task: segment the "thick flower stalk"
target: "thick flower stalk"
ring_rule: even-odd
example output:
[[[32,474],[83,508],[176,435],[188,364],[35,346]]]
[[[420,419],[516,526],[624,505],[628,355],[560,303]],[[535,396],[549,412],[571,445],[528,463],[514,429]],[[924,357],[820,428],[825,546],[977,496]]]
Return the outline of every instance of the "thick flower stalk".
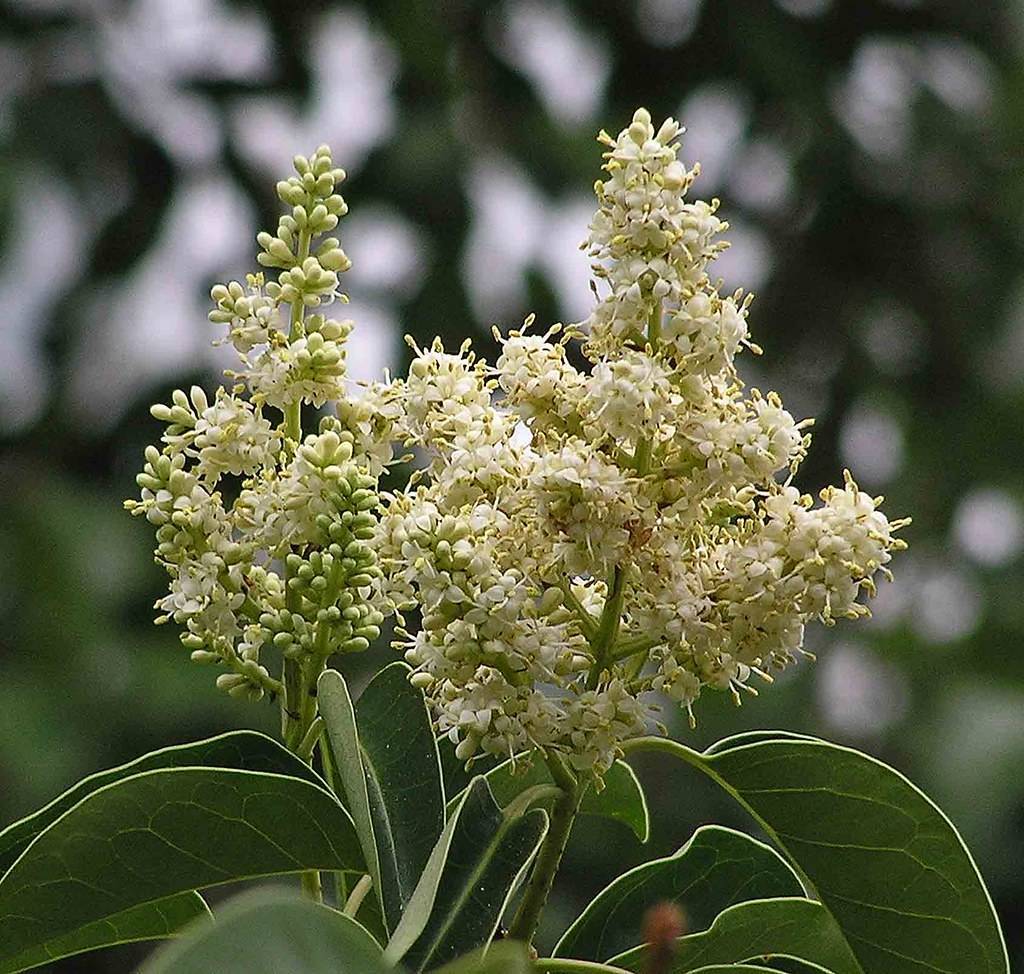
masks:
[[[721,293],[708,268],[725,246],[717,202],[686,201],[699,167],[687,169],[678,158],[680,126],[670,118],[656,130],[643,108],[615,139],[602,131],[606,176],[594,186],[599,204],[584,245],[593,259],[597,302],[588,320],[565,329],[497,335],[503,351],[492,369],[466,346],[452,354],[436,343],[416,352],[407,378],[392,390],[403,404],[402,432],[429,460],[411,489],[391,496],[380,524],[380,553],[394,605],[421,608],[423,625],[400,644],[436,710],[440,730],[452,737],[463,760],[482,752],[504,757],[541,748],[555,768],[600,778],[625,740],[646,730],[659,690],[692,716],[701,693],[718,689],[739,697],[803,655],[805,626],[868,614],[863,600],[902,543],[893,534],[905,521],[891,522],[851,478],[821,492],[817,503],[790,483],[809,445],[808,422],[794,420],[777,395],[744,388],[734,363],[741,350],[761,351],[748,338],[749,294]]]
[[[170,574],[169,593],[157,603],[159,622],[173,621],[182,627],[181,640],[196,661],[218,665],[217,686],[234,695],[258,699],[268,694],[281,699],[283,736],[290,747],[308,756],[315,738],[315,681],[330,655],[363,650],[379,635],[385,608],[374,545],[379,505],[377,479],[391,458],[392,433],[382,397],[371,390],[355,398],[346,395],[345,354],[352,321],[329,318],[324,309],[343,300],[337,276],[351,264],[332,231],[348,209],[336,186],[345,178],[324,145],[310,158],[295,158],[296,175],[277,184],[277,194],[289,208],[274,233],[260,232],[258,263],[277,272],[276,280],[267,282],[262,272],[213,288],[210,320],[223,326],[240,359],[239,370],[226,373],[232,383],[209,396],[199,387],[175,391],[170,404],[153,406],[152,414],[167,425],[160,445],[146,448],[144,470],[137,478],[142,498],[125,505],[156,527],[156,559]],[[303,410],[329,405],[310,432],[303,433]]]

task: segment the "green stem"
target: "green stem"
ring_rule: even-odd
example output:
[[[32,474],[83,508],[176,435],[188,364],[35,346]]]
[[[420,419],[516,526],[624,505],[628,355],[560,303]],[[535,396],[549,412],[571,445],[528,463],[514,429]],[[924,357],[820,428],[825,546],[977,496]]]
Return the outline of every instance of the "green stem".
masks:
[[[296,443],[300,443],[302,435],[301,420],[301,400],[284,406],[285,433],[287,438]],[[303,321],[305,308],[302,296],[298,295],[291,305],[289,342],[293,342],[303,337],[305,333]],[[311,235],[307,228],[300,231],[298,242],[298,258],[297,263],[301,264],[309,255]]]
[[[301,874],[301,888],[305,896],[317,903],[322,903],[323,899],[323,892],[320,875],[319,871],[311,870]]]
[[[625,578],[628,565],[617,565],[613,570],[609,586],[609,594],[604,606],[596,631],[589,639],[594,661],[588,675],[586,686],[588,690],[595,690],[600,682],[604,670],[615,662],[648,647],[630,648],[627,654],[616,648],[623,608]],[[645,438],[638,442],[632,461],[639,475],[643,477],[650,473],[653,448],[651,441]],[[648,321],[646,341],[655,350],[660,339],[662,311],[661,303],[657,302],[652,309]]]
[[[581,630],[588,641],[593,639],[597,632],[598,623],[593,616],[582,604],[572,590],[571,583],[567,578],[561,578],[559,584],[566,601],[575,613]]]
[[[346,901],[342,911],[346,916],[353,917],[355,916],[372,886],[372,879],[368,874],[362,876],[358,881]]]
[[[296,752],[299,757],[307,763],[311,763],[313,753],[318,742],[323,724],[322,719],[318,716],[312,722],[303,737],[298,747]]]
[[[301,728],[301,699],[303,694],[301,661],[291,658],[285,658],[283,665],[282,679],[283,685],[283,692],[281,696],[282,718],[282,738],[286,746],[294,752],[297,748],[303,735]]]
[[[509,937],[530,944],[535,934],[539,919],[548,898],[586,787],[581,786],[559,757],[551,752],[544,753],[560,791],[551,811],[549,828],[539,852],[523,896],[509,930]],[[565,787],[571,781],[571,787]]]
[[[538,784],[524,790],[503,809],[503,814],[508,818],[514,818],[523,815],[533,804],[544,801],[550,798],[557,798],[562,794],[562,790],[555,785],[547,784]]]
[[[622,566],[616,566],[613,570],[609,588],[609,594],[604,606],[595,636],[591,642],[591,648],[594,658],[594,662],[589,672],[586,686],[589,691],[597,688],[603,671],[611,662],[610,657],[618,634],[622,612],[626,571]]]
[[[312,764],[313,755],[319,736],[317,705],[315,693],[316,682],[325,664],[325,660],[285,658],[283,666],[282,736],[286,746],[307,764]],[[302,874],[301,885],[303,892],[316,902],[323,902],[323,892],[319,871],[313,870]],[[286,571],[286,602],[291,611],[298,611],[298,597],[287,586],[288,577]]]
[[[286,746],[307,764],[312,764],[312,757],[319,734],[310,733],[319,719],[315,716],[304,724],[306,708],[305,699],[310,697],[308,680],[306,668],[297,660],[285,660],[285,688],[293,687],[290,695],[286,691],[283,716],[285,727],[284,737]],[[301,889],[306,896],[318,903],[323,902],[323,891],[320,873],[317,869],[301,873]],[[294,717],[296,710],[290,710],[290,704],[298,707],[298,719]]]
[[[638,443],[634,455],[634,464],[639,475],[643,478],[650,472],[653,448],[652,443],[649,439],[645,438]],[[656,350],[660,338],[661,330],[662,307],[659,301],[652,310],[648,320],[647,333],[647,340],[652,349]]]
[[[645,652],[658,645],[665,640],[644,636],[636,636],[618,642],[609,658],[610,663],[619,662],[641,652]]]
[[[267,674],[265,676],[261,671],[255,678],[245,667],[245,662],[232,651],[231,656],[222,656],[224,663],[234,672],[244,676],[249,680],[258,683],[266,693],[273,697],[280,697],[285,689],[282,683]]]

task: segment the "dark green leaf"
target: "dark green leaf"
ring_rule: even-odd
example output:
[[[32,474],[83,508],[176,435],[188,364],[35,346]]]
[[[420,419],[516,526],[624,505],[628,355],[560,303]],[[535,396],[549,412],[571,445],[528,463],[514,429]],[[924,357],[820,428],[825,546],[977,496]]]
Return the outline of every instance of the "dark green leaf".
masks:
[[[813,739],[786,737],[741,742],[701,755],[675,744],[667,749],[707,772],[746,807],[790,858],[839,923],[864,969],[876,974],[1007,974],[1008,961],[998,921],[978,870],[954,827],[931,801],[897,771],[857,751]]]
[[[413,971],[420,971],[446,962],[489,941],[516,886],[527,869],[547,829],[547,814],[536,808],[521,816],[505,816],[496,802],[484,777],[478,777],[471,783],[465,797],[449,821],[407,911],[385,954],[393,960],[402,959]],[[420,928],[424,912],[427,920]]]
[[[143,772],[101,787],[66,812],[34,840],[0,880],[0,964],[6,963],[26,950],[139,905],[191,890],[249,877],[316,869],[362,869],[362,856],[351,820],[332,794],[306,780],[274,774],[227,769],[171,768]]]
[[[718,964],[699,968],[690,974],[778,974],[778,970],[759,965],[737,964],[731,964],[717,965]]]
[[[319,704],[346,800],[357,824],[375,887],[378,891],[389,931],[396,927],[444,825],[444,796],[439,759],[425,699],[408,681],[409,666],[399,661],[384,668],[376,675],[353,706],[341,674],[330,669],[321,676],[318,686]]]
[[[471,769],[467,770],[465,761],[458,758],[455,753],[456,745],[446,734],[436,739],[441,764],[442,776],[445,786],[445,793],[451,805],[451,796],[461,796],[473,778],[479,775],[484,775],[503,762],[490,754],[485,753],[473,758]]]
[[[782,974],[833,974],[825,968],[807,961],[783,955],[773,955],[766,963],[770,970]]]
[[[773,957],[768,966],[764,966],[760,964],[737,964],[715,965],[699,968],[689,974],[780,974],[780,972],[789,972],[789,974],[831,974],[827,969],[812,963],[793,958],[783,958]]]
[[[148,770],[169,767],[217,767],[285,774],[306,779],[322,785],[318,776],[304,763],[271,738],[253,731],[243,730],[231,732],[201,741],[164,748],[144,755],[126,764],[94,774],[82,780],[39,811],[10,825],[0,832],[0,876],[14,862],[36,835],[89,794],[108,784]]]
[[[699,968],[688,974],[833,974],[829,970],[817,964],[796,958],[775,954],[762,963],[750,962],[739,964],[713,965]]]
[[[284,893],[261,891],[232,901],[218,915],[216,922],[203,922],[192,927],[185,937],[157,952],[141,969],[139,974],[384,974],[393,970],[382,962],[380,947],[357,922],[330,908]]]
[[[768,740],[819,740],[810,736],[788,731],[758,729],[744,732],[722,739],[710,745],[703,753],[707,756],[719,754],[736,747]]]
[[[186,892],[139,906],[83,927],[25,951],[0,966],[0,974],[24,970],[62,958],[97,949],[125,943],[165,938],[175,933],[189,922],[201,916],[209,916],[209,911],[201,896],[194,892]]]
[[[440,968],[435,970],[434,974],[528,974],[533,970],[528,949],[524,944],[508,941],[491,944]]]
[[[428,923],[435,901],[455,833],[459,827],[460,813],[463,802],[448,816],[446,824],[431,854],[398,926],[393,933],[386,947],[385,956],[395,961],[399,960],[416,941]]]
[[[599,962],[576,960],[544,958],[535,962],[534,970],[556,972],[579,972],[579,974],[628,974],[624,969]]]
[[[706,929],[723,909],[744,900],[805,895],[794,871],[768,846],[740,832],[714,825],[700,828],[675,855],[645,863],[621,875],[597,895],[562,937],[554,951],[555,956],[595,960],[605,959],[641,941],[644,912],[655,903],[668,900],[682,907],[689,932]]]
[[[623,761],[616,761],[605,776],[603,790],[588,789],[580,808],[580,814],[604,817],[620,822],[630,828],[641,842],[646,842],[649,836],[649,816],[645,797],[642,788],[631,767]],[[546,763],[539,759],[529,760],[519,757],[504,762],[484,774],[499,805],[505,806],[526,789],[538,785],[554,783]],[[459,793],[448,802],[449,813],[457,804],[464,793]]]
[[[781,953],[808,960],[838,974],[867,974],[854,956],[834,919],[820,903],[801,898],[780,898],[750,901],[732,906],[719,915],[707,931],[679,938],[677,954],[670,969],[670,974],[684,974],[711,965],[763,960],[766,955]],[[647,947],[639,947],[610,959],[608,963],[633,971],[643,971],[647,962]]]

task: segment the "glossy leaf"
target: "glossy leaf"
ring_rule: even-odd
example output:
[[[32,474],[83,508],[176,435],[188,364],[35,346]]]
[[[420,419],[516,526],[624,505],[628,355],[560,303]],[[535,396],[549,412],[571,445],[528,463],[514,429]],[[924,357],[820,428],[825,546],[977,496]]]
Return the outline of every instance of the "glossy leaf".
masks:
[[[780,974],[780,972],[790,972],[790,974],[831,974],[826,969],[812,963],[790,958],[782,958],[789,966],[780,966],[778,958],[773,958],[768,966],[753,963],[739,964],[713,965],[699,968],[689,974]]]
[[[148,770],[172,767],[216,767],[284,774],[305,779],[322,786],[321,780],[307,765],[274,740],[258,732],[243,730],[231,732],[200,741],[168,747],[149,753],[123,765],[99,772],[83,779],[40,810],[10,825],[0,832],[0,876],[17,859],[34,837],[89,794],[108,784]]]
[[[140,970],[139,974],[316,974],[384,974],[393,970],[381,961],[381,950],[373,939],[357,922],[333,909],[281,892],[260,891],[237,899],[218,912],[216,922],[203,922],[194,926],[179,940],[157,952]]]
[[[351,820],[332,794],[306,780],[274,774],[227,769],[171,768],[143,772],[101,787],[67,811],[34,840],[0,880],[0,966],[27,950],[139,905],[160,900],[177,893],[249,877],[317,869],[362,869],[362,856]]]
[[[503,762],[491,754],[483,753],[473,758],[471,768],[467,770],[465,760],[458,758],[455,753],[457,744],[446,734],[436,738],[445,790],[449,806],[464,793],[470,782],[475,777],[486,774]]]
[[[445,810],[439,758],[423,693],[408,682],[409,666],[399,661],[380,670],[353,706],[342,675],[330,669],[321,676],[318,686],[319,705],[345,797],[358,828],[369,869],[380,898],[388,929],[395,929],[444,825]]]
[[[658,902],[671,901],[681,906],[690,932],[706,929],[720,912],[739,901],[777,897],[804,896],[804,891],[795,873],[770,847],[742,833],[717,826],[701,827],[675,855],[642,864],[618,877],[595,897],[576,921],[567,930],[554,950],[554,956],[602,960],[642,941],[642,920],[647,909]]]
[[[524,944],[510,941],[501,941],[475,951],[435,970],[433,974],[529,974],[533,969],[528,949]]]
[[[210,914],[205,902],[197,892],[186,892],[133,908],[28,949],[0,966],[0,974],[25,970],[66,957],[93,950],[125,943],[159,939],[171,936],[191,921]]]
[[[600,791],[590,787],[585,795],[580,808],[580,814],[608,818],[626,825],[642,843],[649,838],[649,817],[646,799],[641,786],[631,767],[623,761],[616,761],[604,778],[604,788]],[[505,806],[526,789],[537,785],[554,784],[549,769],[543,760],[536,758],[528,762],[522,757],[505,761],[484,774],[499,805]],[[461,792],[447,803],[450,812],[465,792]]]
[[[805,960],[783,955],[773,955],[766,963],[770,970],[779,974],[833,974],[825,968]]]
[[[785,954],[808,960],[838,974],[874,974],[863,969],[852,952],[836,922],[822,904],[803,898],[777,898],[751,901],[735,905],[722,912],[708,930],[679,938],[677,953],[667,974],[685,974],[707,966],[763,960],[769,954]],[[608,963],[633,971],[643,971],[647,962],[647,947],[638,947],[610,959]]]
[[[556,974],[563,972],[574,974],[614,974],[630,974],[622,968],[598,962],[566,959],[562,958],[543,958],[534,962],[534,970],[552,972]]]
[[[506,816],[498,806],[484,777],[478,777],[471,783],[461,804],[450,818],[407,911],[388,946],[385,956],[392,960],[402,960],[412,971],[421,971],[449,961],[490,940],[517,885],[527,869],[547,829],[547,814],[538,808],[519,816]]]
[[[744,740],[700,754],[671,741],[658,745],[706,772],[746,807],[786,854],[839,923],[864,970],[878,974],[1007,974],[1008,961],[997,918],[977,867],[952,824],[924,794],[894,769],[860,752],[814,739],[785,737]]]
[[[778,970],[759,965],[739,964],[733,964],[717,965],[718,964],[696,969],[690,974],[778,974]]]
[[[785,730],[774,730],[757,729],[739,733],[719,740],[707,747],[703,753],[707,756],[720,754],[739,746],[770,740],[774,741],[783,740],[820,740],[811,736]]]
[[[825,968],[811,962],[781,955],[773,955],[763,962],[748,962],[740,964],[713,965],[699,968],[689,974],[833,974]]]

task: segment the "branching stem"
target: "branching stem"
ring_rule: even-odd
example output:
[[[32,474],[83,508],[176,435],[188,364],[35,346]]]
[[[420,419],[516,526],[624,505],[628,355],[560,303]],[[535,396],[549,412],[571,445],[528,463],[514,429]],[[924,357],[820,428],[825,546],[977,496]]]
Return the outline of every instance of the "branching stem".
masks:
[[[581,785],[558,754],[545,750],[545,759],[559,788],[559,794],[551,810],[549,830],[542,843],[523,896],[509,930],[509,937],[530,944],[535,934],[539,919],[551,889],[586,788],[585,784]]]
[[[591,650],[595,659],[588,675],[587,690],[597,689],[603,671],[610,663],[620,625],[624,595],[626,569],[617,565],[613,570],[609,586],[609,591],[595,635],[591,642]]]

